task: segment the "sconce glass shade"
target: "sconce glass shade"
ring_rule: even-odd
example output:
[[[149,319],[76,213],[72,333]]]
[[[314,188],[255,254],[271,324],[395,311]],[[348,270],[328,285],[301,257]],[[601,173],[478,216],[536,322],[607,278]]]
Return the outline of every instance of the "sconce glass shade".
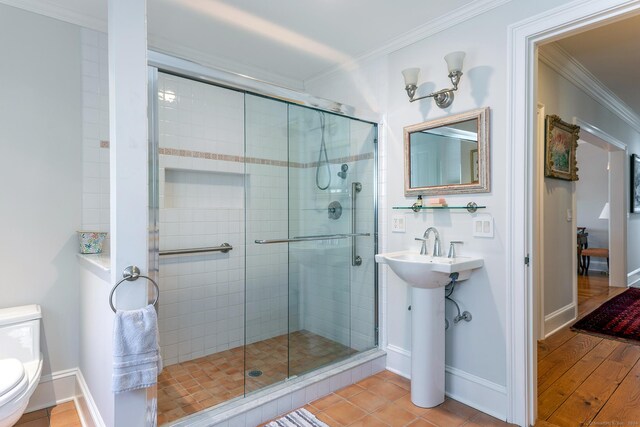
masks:
[[[610,211],[609,204],[610,203],[606,202],[600,214],[599,219],[609,219],[610,217]]]
[[[447,64],[449,73],[453,73],[457,71],[461,71],[463,67],[463,63],[465,56],[465,52],[458,51],[447,54],[444,58]]]
[[[405,86],[416,85],[417,85],[418,79],[420,73],[420,69],[418,68],[409,68],[402,71],[402,72],[405,82]]]

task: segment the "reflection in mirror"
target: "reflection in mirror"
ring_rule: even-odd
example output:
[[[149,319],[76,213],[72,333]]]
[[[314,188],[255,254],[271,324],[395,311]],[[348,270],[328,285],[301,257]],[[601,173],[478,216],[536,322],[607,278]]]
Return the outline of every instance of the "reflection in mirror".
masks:
[[[405,131],[405,196],[422,195],[489,192],[488,154],[488,108],[485,108],[407,127]]]
[[[410,134],[410,148],[411,164],[421,166],[411,168],[411,188],[458,184],[464,184],[478,181],[477,156],[477,119],[460,122],[437,128],[428,129]]]

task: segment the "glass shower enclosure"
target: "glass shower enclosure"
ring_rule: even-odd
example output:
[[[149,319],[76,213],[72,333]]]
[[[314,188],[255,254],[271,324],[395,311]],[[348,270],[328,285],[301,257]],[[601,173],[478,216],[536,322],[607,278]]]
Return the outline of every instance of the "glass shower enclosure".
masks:
[[[166,368],[158,379],[158,424],[169,422],[300,376],[377,346],[377,292],[374,257],[376,246],[376,124],[272,98],[223,87],[156,70],[150,86],[156,100],[152,144],[152,206],[157,206],[159,246],[156,256],[161,293],[158,309],[161,351]]]

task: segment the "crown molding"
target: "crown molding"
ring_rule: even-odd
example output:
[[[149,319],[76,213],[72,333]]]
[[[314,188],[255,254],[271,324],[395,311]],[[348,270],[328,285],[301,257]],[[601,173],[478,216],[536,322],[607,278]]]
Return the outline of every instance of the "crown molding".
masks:
[[[334,66],[322,72],[304,80],[305,84],[315,82],[337,72],[357,68],[358,64],[368,61],[371,61],[399,50],[475,17],[512,1],[510,0],[478,0],[458,8],[442,16],[435,18],[416,28],[392,39],[387,43],[380,47],[355,58],[348,62]]]
[[[107,21],[99,18],[85,15],[73,10],[56,5],[51,4],[43,0],[0,0],[0,3],[59,20],[80,26],[103,32],[107,32]]]
[[[628,124],[639,133],[640,131],[640,116],[630,107],[616,95],[594,75],[577,60],[561,47],[555,43],[543,46],[545,47],[538,50],[539,59],[549,66],[560,75],[568,80],[603,106]]]

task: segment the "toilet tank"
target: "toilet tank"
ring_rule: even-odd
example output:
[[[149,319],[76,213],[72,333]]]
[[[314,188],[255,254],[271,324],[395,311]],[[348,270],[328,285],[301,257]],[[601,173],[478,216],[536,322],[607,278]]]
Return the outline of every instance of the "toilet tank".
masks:
[[[40,305],[27,305],[23,306],[0,309],[0,359],[7,358],[15,358],[24,363],[40,359],[40,322],[42,317]]]

